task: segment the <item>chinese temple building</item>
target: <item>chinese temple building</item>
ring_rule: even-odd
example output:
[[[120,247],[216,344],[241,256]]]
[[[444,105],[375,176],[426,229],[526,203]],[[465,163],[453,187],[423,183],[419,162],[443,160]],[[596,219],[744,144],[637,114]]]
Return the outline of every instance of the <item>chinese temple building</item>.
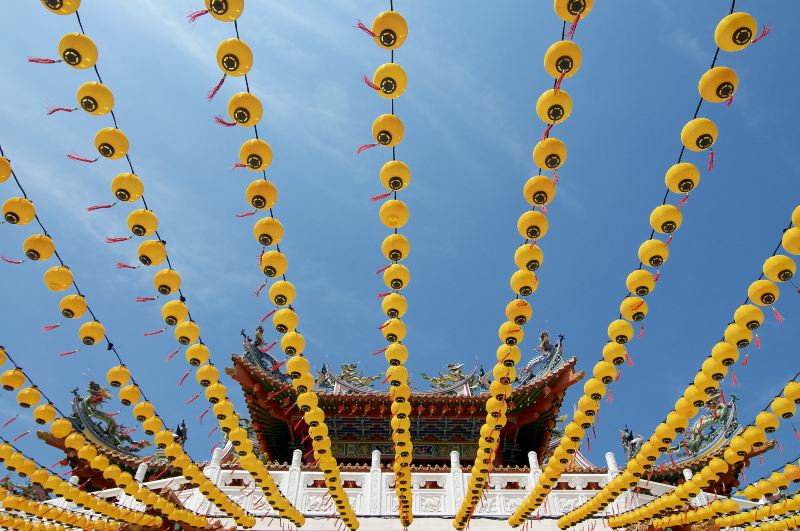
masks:
[[[431,390],[411,392],[412,411],[414,527],[421,530],[447,528],[463,497],[475,455],[478,432],[486,413],[487,378],[478,366],[464,373],[462,365],[453,364],[436,376],[421,375],[430,383]],[[566,391],[584,376],[574,371],[575,359],[563,356],[563,339],[552,345],[545,339],[514,385],[489,487],[472,521],[477,529],[507,529],[506,519],[518,507],[541,473],[541,466],[560,440],[559,415]],[[334,456],[339,460],[343,485],[363,528],[385,530],[386,517],[397,513],[397,500],[393,486],[391,434],[387,419],[391,401],[386,392],[379,390],[381,376],[364,376],[355,365],[344,365],[337,374],[324,365],[317,378],[318,405],[326,412]],[[242,353],[234,355],[226,373],[239,383],[250,413],[251,439],[287,499],[306,515],[309,529],[337,529],[325,501],[324,477],[315,465],[301,414],[294,406],[294,392],[280,362],[262,345],[245,337]],[[74,391],[72,422],[83,435],[97,445],[110,461],[184,508],[220,519],[220,525],[232,523],[175,470],[160,451],[131,438],[127,429],[101,408],[109,392],[92,382],[85,397]],[[736,416],[736,401],[716,397],[673,447],[670,459],[654,467],[648,477],[642,477],[638,487],[622,495],[592,522],[605,529],[603,517],[629,510],[674,489],[725,449],[727,441],[743,429]],[[621,471],[612,452],[607,452],[605,466],[595,466],[579,450],[536,516],[541,527],[556,529],[555,518],[584,503]],[[247,472],[241,470],[231,444],[223,441],[202,466],[204,473],[240,505],[261,518],[255,529],[275,528],[274,514]],[[128,507],[143,509],[138,502],[113,486],[48,432],[39,432],[38,437],[66,453],[64,463],[71,467],[74,482]],[[772,448],[769,442],[720,479],[710,494],[698,496],[692,504],[710,503],[712,496],[727,496],[738,483],[738,474],[751,458]],[[638,450],[642,437],[626,428],[623,432],[623,448],[626,459]],[[754,505],[751,501],[737,500],[744,509]],[[185,438],[186,430],[179,426],[174,433]]]

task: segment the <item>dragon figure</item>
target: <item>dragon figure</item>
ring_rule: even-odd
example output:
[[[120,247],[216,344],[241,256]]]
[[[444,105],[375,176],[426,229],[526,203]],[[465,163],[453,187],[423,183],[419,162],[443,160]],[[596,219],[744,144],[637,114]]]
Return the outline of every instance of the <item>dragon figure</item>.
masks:
[[[424,373],[421,373],[422,378],[427,381],[429,381],[434,389],[440,389],[449,387],[465,380],[466,376],[462,374],[463,364],[457,363],[449,363],[445,372],[439,371],[438,375],[431,377]]]
[[[518,383],[524,383],[537,378],[547,373],[553,372],[564,360],[563,355],[563,344],[565,337],[563,334],[559,334],[559,338],[555,345],[550,342],[548,331],[542,331],[540,335],[540,344],[536,347],[535,351],[541,354],[530,360],[517,378]]]
[[[92,427],[106,442],[127,452],[133,453],[151,445],[151,441],[134,441],[129,434],[131,430],[114,419],[115,414],[106,413],[99,408],[111,398],[110,391],[91,380],[87,389],[89,397],[79,397],[77,387],[71,391],[79,402],[81,411],[88,420],[92,422]]]
[[[716,392],[705,405],[706,412],[700,415],[685,432],[680,442],[670,448],[668,452],[679,452],[688,457],[695,456],[699,454],[703,447],[714,439],[720,429],[726,429],[730,417],[735,411],[735,403],[738,397],[733,393],[729,402],[723,401],[719,392]]]
[[[337,381],[356,387],[368,388],[372,386],[372,383],[380,379],[380,375],[372,376],[364,376],[363,372],[358,370],[358,365],[355,363],[341,365],[341,371],[339,375],[334,375],[324,363],[320,371],[317,371],[317,385],[323,389],[333,389]]]

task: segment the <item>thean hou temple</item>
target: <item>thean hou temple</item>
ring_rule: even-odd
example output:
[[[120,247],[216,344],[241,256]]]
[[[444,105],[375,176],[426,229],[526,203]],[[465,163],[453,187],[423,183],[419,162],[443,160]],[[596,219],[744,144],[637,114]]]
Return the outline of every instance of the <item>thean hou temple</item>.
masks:
[[[800,224],[797,148],[797,22],[800,3],[745,0],[622,2],[595,0],[499,1],[455,0],[184,0],[6,0],[0,23],[0,215],[0,529],[57,531],[222,530],[316,531],[567,530],[781,531],[800,528],[800,432],[793,424],[800,398],[797,367]]]

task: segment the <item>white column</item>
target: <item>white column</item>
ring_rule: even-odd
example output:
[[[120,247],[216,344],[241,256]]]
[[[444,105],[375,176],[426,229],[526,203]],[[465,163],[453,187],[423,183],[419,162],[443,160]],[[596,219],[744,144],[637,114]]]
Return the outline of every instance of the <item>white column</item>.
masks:
[[[141,463],[138,467],[134,477],[135,480],[139,482],[143,482],[145,478],[146,474],[148,470],[148,467],[146,463]]]
[[[292,459],[287,476],[284,494],[289,502],[293,505],[297,504],[298,498],[301,473],[302,455],[303,453],[301,449],[295,449],[292,454]]]
[[[463,471],[460,462],[460,457],[459,452],[454,450],[450,453],[451,463],[450,491],[446,493],[447,506],[450,514],[455,514],[458,510],[464,498],[465,484]]]
[[[211,459],[207,466],[203,470],[204,474],[216,485],[219,486],[221,475],[221,461],[222,449],[217,448],[213,451]]]
[[[530,484],[527,490],[530,492],[538,481],[542,473],[538,460],[538,454],[534,451],[528,452],[528,457],[530,472]]]
[[[617,476],[620,472],[620,470],[613,452],[606,452],[605,457],[607,464],[609,480]]]
[[[365,484],[363,488],[367,500],[362,501],[362,505],[368,505],[368,514],[377,515],[383,513],[382,506],[382,488],[383,484],[382,480],[381,463],[381,451],[376,449],[371,452],[371,464],[369,473],[366,478]]]
[[[707,505],[707,499],[704,492],[702,491],[692,500],[690,500],[690,505],[697,507],[703,506]],[[687,481],[691,480],[693,476],[693,473],[690,469],[686,468],[682,472],[684,477]]]

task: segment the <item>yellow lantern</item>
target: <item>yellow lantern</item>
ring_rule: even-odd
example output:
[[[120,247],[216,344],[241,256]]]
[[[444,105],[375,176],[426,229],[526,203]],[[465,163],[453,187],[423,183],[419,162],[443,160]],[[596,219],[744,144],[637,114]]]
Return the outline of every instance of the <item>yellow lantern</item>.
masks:
[[[549,137],[538,142],[535,146],[533,152],[533,158],[538,167],[545,169],[557,170],[566,160],[567,150],[565,145],[560,139]]]
[[[105,334],[104,326],[99,321],[90,321],[81,325],[79,329],[78,334],[83,344],[89,346],[93,345],[104,338]]]
[[[695,118],[686,123],[682,129],[681,134],[681,141],[686,148],[692,151],[702,151],[711,148],[717,139],[718,133],[717,127],[714,122],[706,118]]]
[[[205,395],[210,404],[214,404],[227,399],[227,390],[225,386],[221,383],[217,382],[208,386],[205,391]]]
[[[253,61],[253,54],[249,46],[242,40],[235,38],[230,38],[222,41],[219,45],[216,52],[216,57],[218,65],[224,74],[237,77],[246,75],[252,67]]]
[[[188,320],[180,323],[175,327],[174,334],[177,341],[182,345],[188,345],[198,340],[200,335],[200,331],[198,326],[194,321]]]
[[[773,304],[778,300],[779,294],[779,288],[771,281],[762,279],[754,282],[748,287],[748,298],[754,303],[760,306],[769,306]]]
[[[611,322],[608,327],[608,335],[611,340],[621,344],[627,343],[634,336],[634,330],[631,324],[627,321],[620,319],[618,319]]]
[[[286,364],[286,373],[293,379],[297,379],[304,375],[309,373],[310,367],[309,363],[305,357],[301,356],[292,356]]]
[[[796,403],[800,403],[800,383],[793,381],[789,381],[784,388],[783,393],[784,397],[795,402]]]
[[[393,99],[402,95],[406,88],[407,84],[407,76],[403,68],[397,63],[392,62],[381,65],[375,72],[373,76],[372,83],[378,87],[378,92],[383,98]]]
[[[520,326],[525,324],[532,316],[532,307],[528,302],[522,299],[515,299],[507,304],[505,312],[508,320]]]
[[[381,249],[384,256],[387,260],[396,261],[400,261],[407,257],[410,250],[410,245],[407,238],[400,234],[395,233],[388,236],[382,241]]]
[[[718,342],[712,349],[711,356],[725,366],[730,366],[738,360],[739,353],[736,347],[730,343],[724,342]]]
[[[276,282],[269,288],[269,296],[273,303],[278,306],[286,306],[291,305],[294,300],[296,292],[294,287],[290,282],[281,280],[281,281]]]
[[[33,416],[36,423],[40,425],[45,425],[50,423],[55,419],[56,411],[53,405],[49,403],[43,404],[36,407],[33,412]]]
[[[590,12],[593,6],[594,0],[554,0],[554,8],[557,15],[563,20],[568,23],[574,22],[578,18],[585,18]]]
[[[26,238],[23,244],[23,249],[25,254],[28,259],[36,261],[49,259],[55,253],[55,246],[52,240],[49,236],[42,234],[35,234]]]
[[[143,423],[142,428],[146,434],[151,436],[158,432],[162,431],[164,428],[163,423],[159,417],[153,417],[148,419]]]
[[[638,253],[639,258],[642,263],[655,267],[659,267],[665,263],[669,256],[669,251],[667,246],[663,241],[655,239],[649,239],[642,243],[639,248]]]
[[[394,342],[385,350],[385,359],[393,366],[404,364],[408,357],[408,349],[401,343]]]
[[[133,404],[138,402],[141,398],[141,392],[137,386],[133,384],[124,386],[120,389],[119,394],[119,398],[121,403],[125,406],[129,406]]]
[[[646,296],[655,288],[655,278],[653,274],[648,271],[641,269],[637,269],[630,273],[626,279],[626,287],[630,292],[640,296]]]
[[[272,245],[277,245],[282,240],[283,232],[282,224],[276,219],[272,217],[267,218],[263,218],[256,222],[253,230],[256,240],[263,245],[267,246]]]
[[[199,384],[203,387],[208,387],[213,384],[218,382],[219,374],[217,369],[213,364],[209,363],[199,368],[196,374],[196,378]],[[299,357],[295,357],[291,359],[299,359]]]
[[[734,322],[727,326],[724,332],[724,338],[725,342],[735,345],[739,348],[744,348],[748,346],[752,338],[752,331]]]
[[[391,264],[383,273],[384,282],[389,289],[398,290],[406,288],[410,280],[410,273],[408,269],[401,264]]]
[[[188,362],[192,367],[197,367],[206,363],[210,357],[210,351],[203,343],[196,343],[187,348],[185,356]]]
[[[710,102],[720,102],[732,97],[735,92],[738,85],[738,77],[735,71],[730,68],[718,66],[710,69],[704,73],[699,82],[698,87],[698,91],[703,99]]]
[[[630,320],[636,322],[642,321],[648,313],[648,307],[647,302],[638,297],[626,297],[620,305],[620,313],[624,319]]]
[[[282,308],[275,313],[272,320],[276,331],[283,334],[295,330],[298,324],[298,317],[292,308]]]
[[[0,156],[0,184],[8,180],[12,173],[10,162],[7,158]]]
[[[48,289],[54,292],[63,291],[69,288],[73,283],[73,277],[71,272],[67,266],[54,266],[47,270],[44,275],[44,283]]]
[[[540,267],[543,262],[543,252],[540,247],[533,243],[524,243],[517,248],[514,255],[514,261],[518,268],[522,270],[536,271]]]
[[[762,269],[765,277],[773,282],[782,282],[790,280],[796,272],[796,263],[790,258],[783,255],[774,255],[765,261]]]
[[[248,201],[254,208],[259,209],[271,208],[276,204],[278,197],[277,188],[269,181],[265,179],[258,179],[251,182],[246,189],[246,197]]]
[[[51,434],[56,438],[60,439],[64,438],[68,435],[73,431],[73,427],[72,423],[68,420],[64,418],[61,418],[54,421],[51,426],[50,429]]]
[[[138,209],[132,211],[128,216],[127,220],[128,226],[132,233],[137,236],[148,236],[154,233],[158,228],[158,220],[156,216],[152,211],[144,209]]]
[[[523,270],[519,270],[514,272],[510,280],[510,285],[513,291],[523,296],[529,296],[538,289],[538,280],[536,276],[532,271]]]
[[[526,183],[523,190],[523,195],[530,204],[537,206],[549,204],[555,196],[556,192],[556,184],[550,179],[543,175],[537,175],[529,179]]]
[[[665,185],[673,192],[679,194],[684,194],[689,192],[697,186],[700,180],[700,173],[696,166],[690,163],[685,162],[681,162],[670,167],[665,176]]]
[[[98,51],[94,42],[87,36],[81,33],[68,33],[63,36],[60,41],[58,46],[59,54],[65,63],[74,68],[79,69],[84,69],[93,67],[96,63],[98,58]]]
[[[623,345],[614,341],[610,341],[603,346],[602,355],[605,361],[609,362],[615,365],[621,365],[627,357],[627,351]]]
[[[41,0],[41,3],[52,13],[60,15],[71,15],[80,7],[80,0]]]
[[[33,220],[36,214],[35,208],[32,202],[26,198],[18,197],[12,197],[4,202],[2,206],[2,211],[5,221],[11,224],[25,225]]]
[[[159,240],[152,239],[150,240],[146,240],[140,243],[137,250],[138,259],[145,266],[157,265],[163,262],[167,256],[167,252],[164,243]]]
[[[767,411],[762,411],[756,416],[755,423],[760,429],[767,433],[774,433],[778,427],[780,423],[777,417],[773,414]]]
[[[782,247],[789,253],[795,255],[800,254],[800,227],[796,226],[785,231],[782,237]]]
[[[241,164],[253,171],[262,171],[268,168],[272,161],[273,155],[271,147],[268,143],[260,139],[251,139],[244,142],[240,148],[239,156]]]
[[[35,386],[32,386],[21,389],[17,394],[16,398],[17,402],[21,407],[25,408],[29,408],[38,403],[41,399],[41,394]]]
[[[407,223],[409,216],[408,206],[402,201],[393,199],[383,203],[379,212],[379,216],[382,223],[387,227],[395,229],[402,227]]]
[[[751,304],[745,304],[740,306],[737,309],[734,314],[734,322],[750,330],[755,330],[760,326],[764,319],[763,312],[757,307]]]
[[[94,144],[101,156],[112,160],[116,160],[126,156],[129,149],[129,142],[127,136],[121,131],[114,127],[108,127],[99,130],[95,135]]]
[[[410,181],[411,177],[410,169],[404,162],[397,160],[393,160],[384,164],[380,171],[380,178],[381,182],[386,189],[393,191],[399,191],[406,187]]]
[[[82,84],[79,88],[77,94],[77,100],[79,105],[83,110],[92,115],[99,116],[107,114],[112,110],[114,103],[114,96],[110,89],[101,83],[92,81]]]
[[[371,32],[376,43],[380,46],[386,49],[393,50],[398,48],[402,45],[406,38],[408,33],[408,27],[404,18],[397,11],[384,11],[375,17],[372,23]]]
[[[757,29],[757,25],[755,20],[750,14],[742,12],[735,12],[725,17],[720,21],[715,30],[714,37],[716,43],[719,48],[728,52],[734,52],[742,50],[750,44]]]
[[[679,209],[673,205],[666,204],[657,207],[651,212],[650,219],[651,226],[656,232],[663,233],[672,233],[680,227],[682,222],[682,215]]]
[[[706,376],[715,381],[721,381],[727,373],[726,367],[719,361],[709,356],[703,363],[701,369]]]
[[[299,355],[303,353],[305,346],[305,341],[303,336],[299,332],[294,331],[286,333],[282,338],[280,342],[281,348],[287,355],[292,356]]]
[[[608,385],[613,382],[617,374],[617,372],[613,364],[606,361],[601,361],[596,363],[593,369],[593,376],[604,384]]]
[[[527,211],[518,218],[517,227],[519,232],[523,238],[533,240],[541,238],[545,236],[548,230],[548,222],[546,216],[540,212],[536,211]]]
[[[288,261],[285,255],[279,251],[275,250],[270,250],[262,254],[260,260],[260,265],[263,273],[268,277],[279,277],[284,275],[288,268]]]
[[[568,93],[563,90],[549,89],[542,94],[537,101],[536,110],[538,116],[545,124],[556,124],[561,123],[569,117],[572,107],[572,100]]]
[[[568,78],[575,74],[581,66],[582,58],[580,47],[573,40],[562,40],[556,42],[549,47],[545,53],[544,58],[544,65],[545,69],[550,76],[554,78],[558,78],[562,76]]]
[[[263,107],[259,99],[251,93],[245,92],[240,92],[233,95],[230,99],[227,108],[228,113],[230,117],[237,125],[244,126],[254,126],[258,124],[263,114]]]
[[[399,144],[403,137],[404,133],[404,127],[400,118],[392,114],[382,114],[375,119],[372,126],[372,134],[378,144],[387,147],[393,147]]]
[[[167,295],[180,289],[181,279],[180,275],[175,271],[171,269],[164,269],[155,274],[153,281],[153,285],[158,292],[163,295]]]
[[[154,408],[150,402],[146,401],[143,401],[136,404],[133,409],[133,414],[137,421],[142,422],[146,421],[146,420],[155,416],[155,412]]]
[[[381,332],[387,341],[391,343],[404,340],[406,333],[406,325],[401,319],[391,319],[391,318],[382,324]]]
[[[795,402],[784,397],[776,397],[770,405],[772,411],[775,415],[785,419],[791,418],[794,414],[796,410]]]

